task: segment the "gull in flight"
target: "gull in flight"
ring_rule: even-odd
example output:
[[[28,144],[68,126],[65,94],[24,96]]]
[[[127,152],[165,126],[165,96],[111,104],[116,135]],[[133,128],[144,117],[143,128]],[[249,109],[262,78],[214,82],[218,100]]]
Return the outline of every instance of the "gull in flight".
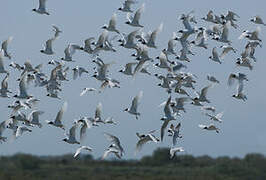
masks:
[[[212,115],[208,113],[205,113],[206,116],[210,117],[211,120],[220,122],[221,124],[222,120],[221,119],[223,115],[223,112],[219,113],[215,115]]]
[[[37,13],[42,14],[51,15],[47,12],[46,8],[46,4],[47,0],[39,0],[39,5],[38,9],[35,8],[31,10]]]
[[[140,113],[138,111],[139,102],[143,95],[143,91],[140,91],[138,95],[134,97],[134,99],[132,101],[131,106],[130,108],[126,108],[124,111],[134,115],[136,116],[136,118],[137,120],[139,115],[140,117]]]
[[[87,88],[84,88],[80,94],[80,96],[82,96],[88,92],[98,91],[94,88],[90,88],[86,87]]]
[[[174,157],[177,152],[184,152],[185,151],[183,147],[175,147],[177,148],[171,147],[170,152],[170,158],[172,159]]]
[[[134,11],[132,10],[131,9],[132,4],[134,4],[138,2],[134,0],[125,0],[123,4],[124,5],[117,10],[119,10],[123,12],[128,12],[132,13]]]
[[[120,150],[116,145],[112,144],[108,147],[109,148],[105,150],[103,155],[101,159],[103,160],[111,153],[113,153],[117,158],[121,159]]]
[[[172,123],[168,129],[168,131],[169,135],[167,136],[172,136],[173,138],[173,146],[175,146],[177,142],[177,138],[182,138],[182,136],[180,134],[181,123],[178,123],[176,126],[176,128]]]
[[[261,17],[257,15],[258,16],[253,17],[250,21],[256,24],[260,24],[266,26],[266,25],[263,21]]]
[[[119,29],[118,31],[116,27],[117,21],[117,15],[116,14],[112,14],[114,15],[112,16],[110,22],[109,20],[109,25],[107,25],[105,24],[102,28],[107,30],[111,32],[115,32],[119,34],[120,34]]]
[[[143,5],[136,11],[134,17],[133,15],[132,17],[130,13],[127,14],[127,19],[128,21],[124,22],[127,24],[134,27],[144,27],[144,26],[139,24],[139,22],[141,15],[142,14],[144,10],[145,4],[141,4]]]
[[[138,135],[139,141],[137,142],[135,154],[141,150],[144,144],[149,143],[147,142],[152,142],[159,143],[157,142],[161,141],[152,134],[153,133],[157,130],[152,130],[154,131],[151,131],[147,134],[142,134],[136,133],[137,137]]]
[[[76,138],[76,131],[78,124],[74,123],[74,125],[70,128],[69,133],[70,134],[65,134],[68,136],[62,140],[70,144],[79,144],[81,143],[77,141]]]
[[[13,37],[9,37],[7,40],[3,41],[2,45],[1,46],[1,50],[5,51],[4,52],[4,56],[9,58],[10,60],[11,58],[11,56],[9,52],[8,54],[7,48],[10,43],[13,39]]]
[[[211,131],[215,130],[217,134],[218,132],[219,134],[220,129],[218,128],[213,124],[208,125],[204,125],[200,124],[199,127],[202,129],[210,130]]]
[[[62,118],[64,113],[67,109],[67,102],[65,102],[60,110],[57,114],[56,118],[54,122],[52,121],[48,121],[46,120],[47,123],[56,127],[62,128],[63,130],[65,129],[63,124],[62,123]]]
[[[115,147],[119,152],[120,156],[123,156],[124,152],[124,150],[121,145],[119,138],[117,138],[117,137],[113,135],[108,133],[104,133],[104,135],[107,139],[107,140],[111,142],[113,144],[110,146],[115,146]]]
[[[92,148],[88,146],[82,146],[78,148],[75,153],[73,157],[75,158],[80,154],[82,150],[86,150],[87,151],[92,152]]]
[[[55,39],[56,38],[52,38],[50,39],[49,39],[46,41],[45,48],[44,50],[40,50],[40,52],[47,55],[51,55],[55,54],[53,50],[52,49],[52,43]]]

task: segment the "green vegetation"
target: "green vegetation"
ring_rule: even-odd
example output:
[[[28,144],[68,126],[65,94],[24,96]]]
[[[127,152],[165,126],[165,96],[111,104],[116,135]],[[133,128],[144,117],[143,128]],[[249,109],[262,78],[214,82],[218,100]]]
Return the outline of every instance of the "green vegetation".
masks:
[[[40,157],[24,154],[18,154],[11,156],[4,156],[0,157],[0,180],[14,180],[18,179],[37,180],[43,179],[56,180],[75,180],[79,179],[84,180],[136,180],[140,179],[147,180],[210,180],[214,179],[217,180],[266,180],[266,157],[260,154],[248,154],[243,159],[237,158],[222,157],[214,158],[207,156],[194,157],[190,155],[183,155],[177,156],[171,160],[169,157],[169,149],[163,148],[155,150],[152,156],[144,156],[141,160],[103,161],[94,159],[91,155],[82,156],[77,159],[73,159],[72,155],[54,156],[44,156]]]

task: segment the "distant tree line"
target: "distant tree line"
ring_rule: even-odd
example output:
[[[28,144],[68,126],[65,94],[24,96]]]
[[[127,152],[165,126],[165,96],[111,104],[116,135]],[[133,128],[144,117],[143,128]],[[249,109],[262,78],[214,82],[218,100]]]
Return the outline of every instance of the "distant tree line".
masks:
[[[169,149],[165,148],[159,148],[150,156],[146,156],[139,160],[108,160],[104,161],[95,159],[90,155],[84,155],[74,159],[72,154],[70,154],[59,156],[35,156],[27,154],[18,154],[11,156],[4,156],[0,157],[0,180],[25,180],[39,180],[43,179],[48,180],[71,180],[75,179],[94,180],[139,180],[166,180],[214,180],[266,180],[266,157],[260,154],[248,154],[243,158],[230,158],[225,156],[223,157],[214,158],[207,156],[203,156],[195,157],[191,155],[180,155],[176,156],[172,159],[169,158]]]

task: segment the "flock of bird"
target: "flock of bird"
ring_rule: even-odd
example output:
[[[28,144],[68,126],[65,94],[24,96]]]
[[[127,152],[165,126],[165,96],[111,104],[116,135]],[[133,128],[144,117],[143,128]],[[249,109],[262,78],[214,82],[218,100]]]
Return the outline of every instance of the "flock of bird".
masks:
[[[44,112],[36,109],[37,104],[41,101],[28,93],[28,89],[32,83],[35,88],[40,87],[46,88],[48,97],[61,100],[59,93],[64,90],[61,87],[62,83],[70,81],[67,77],[70,66],[76,63],[73,55],[77,52],[90,54],[89,55],[95,65],[95,72],[90,76],[101,83],[100,88],[87,87],[82,90],[80,96],[93,92],[101,92],[108,88],[120,88],[120,81],[111,77],[109,67],[116,62],[106,63],[100,56],[107,51],[119,53],[112,41],[116,40],[123,50],[132,50],[136,52],[130,56],[134,61],[127,63],[120,73],[133,78],[138,74],[142,73],[160,81],[158,87],[163,88],[169,96],[167,100],[160,105],[163,109],[164,114],[161,118],[160,138],[155,136],[156,129],[146,133],[136,133],[138,139],[135,152],[139,152],[147,142],[158,143],[163,141],[166,133],[172,140],[169,157],[173,158],[176,153],[185,151],[183,147],[176,147],[179,138],[184,138],[181,134],[181,122],[177,120],[186,112],[185,105],[190,104],[201,109],[203,114],[210,118],[210,124],[198,124],[199,128],[219,133],[220,129],[216,123],[222,123],[223,112],[216,113],[216,107],[210,106],[211,102],[207,96],[209,89],[220,83],[216,77],[208,74],[207,79],[210,83],[204,87],[199,92],[195,91],[195,86],[197,77],[194,73],[180,71],[186,68],[191,61],[191,57],[195,55],[192,51],[192,47],[200,48],[204,51],[211,49],[210,63],[222,64],[225,57],[230,53],[238,53],[229,38],[229,32],[231,28],[239,28],[237,22],[240,17],[235,13],[231,11],[224,15],[217,15],[211,10],[200,20],[210,24],[209,28],[204,27],[196,28],[197,21],[193,11],[187,14],[182,14],[179,18],[185,28],[174,33],[168,42],[167,47],[158,52],[159,56],[154,58],[149,56],[149,48],[158,49],[156,42],[159,34],[163,29],[163,24],[153,31],[147,33],[143,31],[144,23],[140,22],[146,5],[142,4],[137,10],[131,9],[139,3],[134,0],[125,0],[118,11],[127,14],[126,26],[131,26],[135,29],[129,34],[121,32],[117,26],[117,15],[113,14],[108,24],[102,27],[103,31],[97,41],[94,37],[90,37],[84,41],[84,46],[76,44],[68,44],[64,51],[65,56],[60,59],[49,61],[49,65],[53,66],[50,77],[42,72],[43,64],[33,66],[29,60],[22,65],[13,61],[8,63],[11,69],[21,72],[18,82],[19,92],[11,97],[12,92],[8,86],[8,79],[11,74],[4,65],[13,58],[9,45],[12,40],[12,36],[2,42],[0,57],[0,74],[6,74],[1,84],[0,94],[1,98],[13,98],[15,102],[7,107],[12,110],[9,119],[4,121],[0,125],[0,143],[7,142],[7,137],[3,136],[4,130],[10,130],[14,133],[11,139],[15,140],[27,132],[31,132],[34,127],[42,128],[41,116]],[[102,118],[102,103],[97,104],[94,117],[83,117],[75,120],[69,130],[65,127],[63,119],[68,105],[65,101],[54,120],[46,122],[47,124],[64,130],[66,135],[63,141],[70,144],[83,144],[88,129],[107,124],[118,125],[112,117]],[[262,47],[260,36],[260,25],[266,25],[258,15],[249,21],[258,27],[253,31],[244,30],[238,39],[246,39],[247,43],[234,64],[252,70],[256,61],[255,52],[258,47]],[[232,97],[246,102],[247,97],[244,91],[244,84],[248,79],[246,74],[240,72],[228,74],[228,86],[236,85],[236,93]],[[102,160],[110,154],[114,154],[118,158],[122,158],[125,152],[119,139],[116,135],[105,132],[104,135],[111,145],[103,152]],[[140,91],[124,111],[134,116],[138,121],[141,117],[141,113],[138,108],[144,91]],[[39,52],[50,56],[54,54],[53,44],[63,32],[53,24],[54,36],[47,40],[44,49]],[[46,6],[46,0],[39,0],[39,7],[31,11],[44,15],[51,15]],[[89,71],[83,67],[76,66],[72,70],[74,80],[85,74],[90,75]],[[74,157],[78,156],[82,150],[93,151],[91,147],[83,145],[76,150]],[[163,69],[166,74],[151,73],[148,68],[151,63],[154,70]],[[218,47],[208,47],[207,41],[216,41],[221,45]],[[177,42],[181,45],[182,49],[176,50]],[[25,114],[22,110],[32,110],[29,114]],[[191,95],[189,90],[194,91],[196,95]],[[79,130],[79,138],[75,133]],[[174,94],[179,97],[173,98]]]

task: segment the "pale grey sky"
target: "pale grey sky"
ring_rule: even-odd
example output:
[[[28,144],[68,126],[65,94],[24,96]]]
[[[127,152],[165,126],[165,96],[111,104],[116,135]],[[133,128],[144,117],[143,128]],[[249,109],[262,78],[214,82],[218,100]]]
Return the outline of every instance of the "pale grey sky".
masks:
[[[173,1],[139,0],[138,4],[134,5],[133,9],[137,9],[141,4],[145,2],[145,11],[140,21],[145,26],[144,31],[154,30],[163,21],[164,27],[157,39],[158,49],[149,51],[152,57],[158,56],[161,50],[166,47],[167,43],[173,32],[183,28],[182,24],[178,19],[179,15],[194,10],[198,22],[197,27],[207,26],[211,25],[200,20],[211,9],[217,14],[226,13],[229,9],[240,15],[238,30],[230,28],[230,38],[234,47],[238,49],[238,53],[227,56],[222,65],[211,62],[208,58],[211,54],[211,50],[214,45],[218,47],[222,44],[212,41],[208,42],[209,46],[208,50],[193,48],[196,55],[191,57],[192,62],[187,64],[187,71],[194,73],[198,76],[196,87],[197,91],[210,83],[205,79],[208,73],[215,75],[222,83],[209,90],[208,96],[218,112],[224,111],[223,123],[217,125],[222,129],[220,133],[202,131],[197,125],[201,123],[210,123],[209,119],[203,115],[198,107],[187,105],[187,112],[177,120],[182,122],[181,132],[183,136],[176,146],[183,146],[189,154],[217,156],[221,155],[242,156],[250,152],[265,153],[266,145],[266,122],[264,116],[266,104],[265,63],[265,47],[257,49],[256,54],[258,61],[254,66],[254,70],[250,71],[244,68],[237,68],[234,64],[235,60],[244,48],[246,40],[238,41],[238,37],[244,29],[254,30],[257,26],[248,21],[252,16],[259,15],[266,20],[265,8],[266,2],[261,0],[247,1],[234,1],[226,0],[220,1],[206,0],[198,1],[186,0]],[[63,104],[64,100],[68,102],[68,109],[63,118],[68,129],[71,125],[74,119],[83,116],[93,116],[98,101],[103,103],[103,117],[113,116],[120,125],[114,126],[104,125],[100,127],[89,129],[84,144],[91,146],[94,150],[92,154],[98,158],[109,144],[102,132],[108,132],[119,137],[126,152],[125,158],[134,158],[134,150],[137,139],[136,132],[144,133],[154,129],[160,129],[162,123],[160,119],[163,115],[163,109],[157,106],[168,97],[164,90],[157,86],[159,82],[156,78],[141,74],[134,79],[120,74],[118,70],[128,62],[135,61],[130,55],[133,51],[121,48],[115,43],[117,53],[104,53],[100,56],[107,62],[113,61],[117,63],[110,68],[111,76],[121,81],[121,89],[108,89],[101,94],[93,93],[80,97],[79,94],[84,87],[99,87],[100,83],[94,79],[85,75],[81,78],[67,82],[63,82],[63,92],[59,94],[63,100],[53,99],[46,97],[46,89],[30,87],[29,92],[41,100],[37,108],[46,112],[40,117],[44,125],[43,129],[33,128],[32,134],[25,134],[14,142],[1,144],[0,155],[13,154],[19,152],[41,155],[51,155],[73,153],[79,145],[70,145],[62,141],[65,133],[60,129],[45,125],[44,120],[54,120],[56,114]],[[1,2],[0,11],[1,21],[0,42],[12,35],[14,38],[8,49],[13,55],[12,61],[23,64],[27,58],[35,65],[44,63],[43,71],[49,75],[52,68],[46,64],[51,59],[57,60],[64,56],[63,52],[68,43],[74,43],[83,45],[83,40],[89,37],[98,37],[101,32],[103,24],[108,23],[113,13],[117,12],[118,20],[118,29],[122,32],[128,33],[136,29],[125,24],[127,14],[117,11],[123,1],[98,0],[94,1],[81,0],[77,1],[47,0],[47,8],[51,15],[47,16],[36,14],[30,10],[38,6],[38,0],[28,1],[20,1],[11,0]],[[245,83],[244,90],[248,98],[248,102],[237,101],[230,96],[235,93],[236,87],[228,88],[226,84],[228,75],[233,72],[242,72],[248,74],[249,82]],[[39,53],[47,39],[53,37],[52,24],[56,24],[63,32],[59,38],[54,43],[55,56],[49,56]],[[141,89],[144,93],[139,109],[141,116],[138,120],[122,110],[130,105],[132,99]],[[71,69],[77,65],[86,67],[92,76],[94,65],[88,55],[82,52],[78,52],[73,56],[77,62],[68,64]],[[165,136],[165,142],[157,144],[147,144],[136,158],[150,154],[158,147],[170,147],[171,139]],[[6,120],[11,112],[7,107],[15,99],[0,99],[1,120]],[[14,93],[18,87],[18,83],[14,81],[19,77],[19,73],[8,67],[9,62],[7,58],[4,63],[11,73],[9,85]],[[166,73],[151,66],[149,70],[153,73]],[[262,26],[261,38],[265,42],[265,27]],[[71,79],[72,71],[67,75]],[[180,97],[177,93],[172,97]],[[0,79],[5,78],[2,73]],[[176,47],[180,50],[180,44]],[[155,134],[159,136],[159,131]]]

